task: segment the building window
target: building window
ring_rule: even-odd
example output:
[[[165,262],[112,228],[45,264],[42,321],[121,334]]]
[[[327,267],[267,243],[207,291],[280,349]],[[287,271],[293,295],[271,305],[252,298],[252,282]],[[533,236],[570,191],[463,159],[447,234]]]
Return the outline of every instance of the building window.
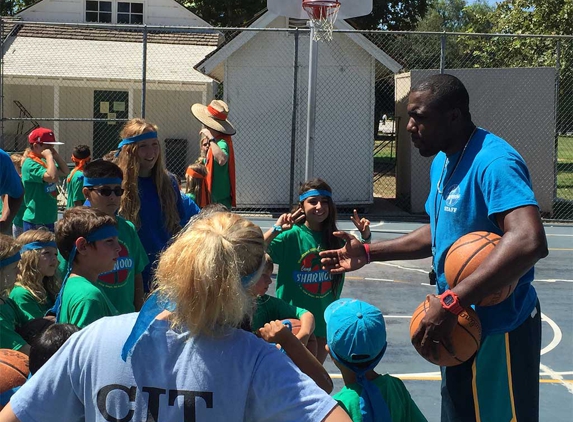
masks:
[[[143,24],[143,3],[118,2],[117,23],[130,24]]]
[[[86,1],[86,22],[111,23],[112,21],[112,1]]]

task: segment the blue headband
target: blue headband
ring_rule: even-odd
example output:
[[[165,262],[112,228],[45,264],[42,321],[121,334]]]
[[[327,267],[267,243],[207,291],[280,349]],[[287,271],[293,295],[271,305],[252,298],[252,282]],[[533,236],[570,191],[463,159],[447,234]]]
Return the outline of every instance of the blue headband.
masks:
[[[117,148],[121,150],[123,146],[139,142],[144,140],[157,138],[157,132],[153,131],[154,132],[148,132],[138,135],[127,138],[122,139]]]
[[[313,189],[308,191],[307,191],[300,195],[299,197],[299,201],[302,202],[306,199],[310,197],[321,196],[332,198],[332,193],[326,190],[319,190]]]
[[[67,271],[62,283],[60,290],[56,298],[54,305],[46,314],[56,314],[56,322],[59,322],[59,318],[61,309],[62,297],[65,286],[72,269],[72,265],[76,255],[77,251],[74,241],[74,245],[67,260]],[[116,226],[112,225],[105,225],[85,236],[85,239],[90,243],[109,238],[118,236],[118,232]]]
[[[21,249],[20,248],[20,253],[23,253],[27,251],[33,250],[37,250],[49,247],[52,247],[57,249],[57,245],[55,241],[43,242],[36,241],[23,245]]]
[[[241,277],[241,283],[243,287],[247,287],[252,283],[257,281],[259,277],[255,277],[259,274],[261,274],[261,272],[264,268],[266,261],[263,255],[262,262],[258,268],[252,273]]]
[[[120,178],[88,178],[84,176],[83,181],[83,186],[86,187],[90,187],[103,185],[122,184],[122,179]]]
[[[17,251],[16,254],[13,255],[4,259],[0,260],[0,268],[5,267],[15,262],[17,262],[21,259],[21,255],[20,251]]]

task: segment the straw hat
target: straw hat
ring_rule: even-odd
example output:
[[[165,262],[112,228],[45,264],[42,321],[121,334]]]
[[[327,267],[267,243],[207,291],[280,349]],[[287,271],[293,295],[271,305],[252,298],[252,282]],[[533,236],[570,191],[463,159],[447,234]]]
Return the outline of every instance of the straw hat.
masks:
[[[192,105],[191,110],[192,114],[203,124],[207,127],[227,135],[234,135],[236,131],[232,124],[227,119],[229,111],[228,105],[224,101],[218,100],[213,100],[208,106],[198,103]]]

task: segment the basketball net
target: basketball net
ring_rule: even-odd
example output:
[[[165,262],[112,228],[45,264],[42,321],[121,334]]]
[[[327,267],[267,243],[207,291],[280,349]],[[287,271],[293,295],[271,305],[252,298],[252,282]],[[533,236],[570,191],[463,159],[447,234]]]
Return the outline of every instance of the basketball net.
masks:
[[[304,0],[302,4],[304,9],[307,13],[314,28],[314,41],[331,41],[335,22],[340,8],[340,4],[338,0],[324,1],[316,0]]]

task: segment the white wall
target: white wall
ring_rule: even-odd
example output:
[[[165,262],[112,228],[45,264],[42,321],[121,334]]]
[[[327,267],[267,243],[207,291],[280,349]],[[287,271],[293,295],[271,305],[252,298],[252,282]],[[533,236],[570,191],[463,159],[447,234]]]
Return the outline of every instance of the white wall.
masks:
[[[225,93],[230,109],[229,119],[238,128],[234,140],[236,155],[238,205],[274,206],[288,204],[293,90],[293,62],[294,36],[282,33],[264,32],[257,35],[227,59],[225,70]],[[374,104],[374,66],[372,58],[344,35],[338,34],[331,43],[319,43],[316,122],[315,159],[315,176],[324,178],[333,188],[337,205],[372,203],[372,161]],[[296,136],[295,185],[304,180],[309,36],[301,36],[299,42],[298,110]]]
[[[463,69],[445,70],[459,78],[467,88],[470,98],[470,111],[475,124],[492,132],[509,142],[522,156],[528,165],[536,197],[543,212],[551,212],[553,204],[553,190],[555,181],[554,164],[554,139],[555,131],[554,98],[555,68],[512,68],[510,69]],[[411,208],[413,213],[425,213],[424,204],[430,188],[428,176],[431,159],[421,157],[416,149],[411,147],[410,137],[406,130],[407,118],[405,111],[408,90],[424,78],[439,72],[430,70],[413,70],[409,75],[400,75],[396,76],[397,113],[400,117],[398,161],[399,169],[409,171],[409,175],[399,171],[398,190],[403,195],[411,194]]]
[[[85,0],[44,0],[28,8],[17,15],[26,21],[45,22],[56,22],[79,23],[85,22]],[[151,25],[194,26],[204,27],[210,25],[209,24],[173,0],[132,0],[136,2],[144,3],[144,23]],[[113,22],[116,23],[117,4],[118,0],[112,0]]]

